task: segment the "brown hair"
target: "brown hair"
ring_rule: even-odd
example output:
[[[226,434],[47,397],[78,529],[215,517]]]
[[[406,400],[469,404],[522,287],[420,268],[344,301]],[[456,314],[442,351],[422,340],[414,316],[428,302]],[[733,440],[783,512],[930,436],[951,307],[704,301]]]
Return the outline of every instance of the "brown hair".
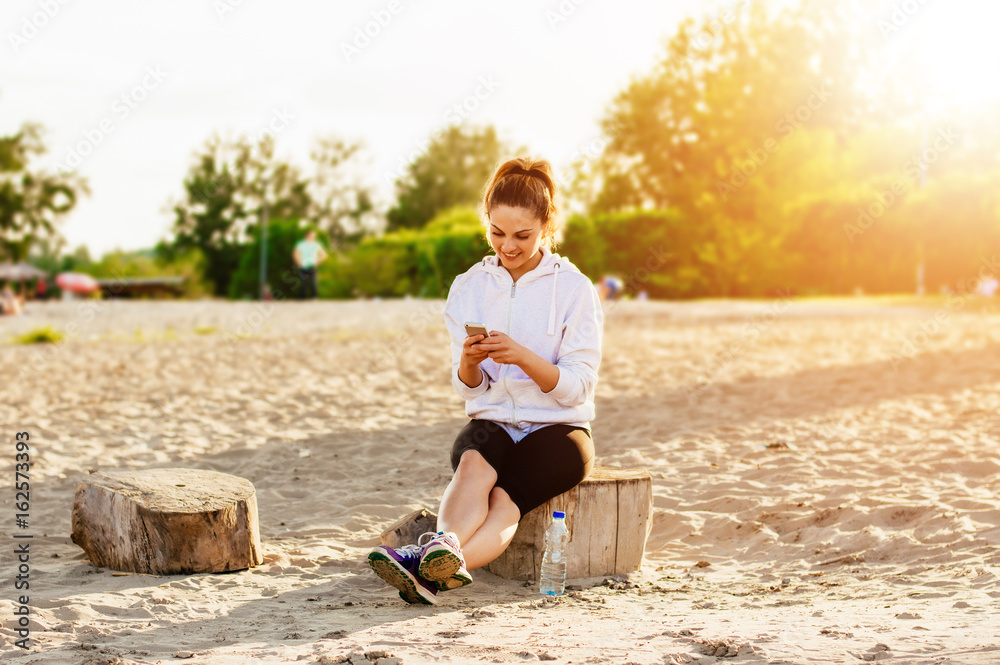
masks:
[[[482,211],[484,215],[484,226],[488,227],[490,212],[493,207],[500,205],[525,208],[541,221],[542,232],[545,237],[544,241],[550,248],[553,244],[553,235],[557,229],[557,209],[554,203],[555,187],[551,165],[545,160],[536,160],[526,157],[516,157],[500,164],[485,189],[482,204]]]

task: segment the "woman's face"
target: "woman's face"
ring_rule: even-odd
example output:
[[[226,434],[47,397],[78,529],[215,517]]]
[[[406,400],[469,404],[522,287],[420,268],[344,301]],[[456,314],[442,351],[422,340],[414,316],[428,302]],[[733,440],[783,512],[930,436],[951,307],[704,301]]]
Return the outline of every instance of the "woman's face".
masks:
[[[537,265],[536,255],[544,240],[541,221],[525,208],[499,205],[491,208],[488,232],[491,245],[505,268],[513,274],[521,274]]]

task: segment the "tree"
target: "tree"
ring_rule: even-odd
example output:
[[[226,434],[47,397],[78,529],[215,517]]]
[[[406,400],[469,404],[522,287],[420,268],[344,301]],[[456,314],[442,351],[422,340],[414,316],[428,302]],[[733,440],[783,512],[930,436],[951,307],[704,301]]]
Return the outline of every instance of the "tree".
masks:
[[[274,159],[274,137],[268,136],[254,144],[244,137],[235,141],[222,140],[216,135],[207,141],[184,181],[185,200],[174,205],[173,240],[160,246],[169,261],[173,252],[196,248],[203,253],[206,263],[206,278],[213,283],[216,295],[227,296],[232,275],[238,269],[244,246],[251,240],[251,230],[260,224],[262,206],[266,199],[269,217],[306,217],[312,205],[307,189],[308,183],[294,166]]]
[[[452,125],[432,138],[425,149],[406,169],[405,174],[396,181],[397,203],[387,214],[389,231],[408,228],[418,229],[424,226],[440,212],[456,206],[478,204],[484,185],[492,175],[498,163],[511,152],[504,142],[499,139],[492,125],[481,129]]]
[[[271,219],[268,224],[267,241],[268,260],[267,267],[267,282],[270,286],[273,299],[277,300],[298,298],[301,281],[299,272],[293,261],[292,256],[295,246],[303,237],[304,230],[299,219]],[[233,299],[257,299],[260,288],[259,277],[261,247],[260,226],[253,228],[252,242],[244,247],[239,265],[230,282],[228,296]],[[321,230],[317,233],[317,241],[324,246],[328,246],[329,242],[325,232]]]
[[[90,194],[86,181],[75,174],[55,174],[29,167],[32,157],[44,154],[47,150],[42,140],[42,126],[35,123],[25,123],[16,135],[0,137],[0,252],[6,260],[19,261],[27,257],[34,243],[57,238],[57,223],[74,208],[81,193]]]
[[[315,170],[308,189],[312,203],[309,214],[309,221],[325,232],[332,250],[344,249],[356,245],[364,236],[376,231],[381,224],[381,216],[376,208],[371,187],[362,181],[360,174],[363,170],[360,164],[363,146],[359,143],[346,142],[335,137],[321,139],[311,154]]]
[[[742,5],[717,16],[686,20],[667,44],[665,53],[650,75],[636,79],[616,97],[601,125],[608,138],[605,152],[588,167],[594,190],[590,203],[592,213],[641,209],[675,209],[697,226],[689,268],[705,276],[706,289],[721,295],[748,295],[754,288],[750,282],[781,265],[780,246],[790,228],[774,195],[790,172],[774,169],[775,155],[787,148],[789,139],[804,132],[832,132],[835,151],[839,143],[881,115],[854,81],[866,70],[866,53],[856,29],[858,4],[805,0],[771,14],[761,2]]]

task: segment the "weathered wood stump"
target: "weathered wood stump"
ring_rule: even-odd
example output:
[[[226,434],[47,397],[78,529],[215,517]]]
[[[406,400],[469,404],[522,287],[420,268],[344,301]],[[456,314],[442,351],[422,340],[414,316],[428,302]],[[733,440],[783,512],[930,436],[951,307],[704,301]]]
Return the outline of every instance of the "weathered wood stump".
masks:
[[[531,580],[539,579],[545,544],[544,534],[551,521],[552,511],[559,510],[565,512],[570,538],[567,548],[567,579],[621,574],[637,570],[641,567],[645,544],[652,522],[652,487],[650,474],[644,470],[595,467],[587,478],[576,487],[528,513],[521,520],[512,542],[501,556],[486,566],[491,573],[508,579]]]
[[[248,480],[224,473],[197,469],[168,468],[144,470],[95,471],[77,486],[72,511],[72,541],[83,549],[93,564],[117,570],[154,574],[184,574],[241,570],[263,563],[255,490]]]
[[[485,567],[492,573],[508,579],[538,580],[544,550],[544,533],[551,521],[552,510],[566,511],[570,539],[567,552],[567,578],[594,577],[626,573],[640,569],[646,540],[652,523],[652,489],[651,478],[647,471],[595,467],[587,478],[575,488],[552,499],[523,517],[512,542],[501,556]],[[436,530],[436,515],[428,510],[422,509],[408,515],[389,527],[381,536],[381,544],[397,547],[415,542],[422,533]]]
[[[380,539],[381,544],[394,548],[399,548],[405,545],[416,543],[421,534],[428,532],[436,532],[437,515],[426,509],[421,509],[409,514],[397,521],[382,533]]]

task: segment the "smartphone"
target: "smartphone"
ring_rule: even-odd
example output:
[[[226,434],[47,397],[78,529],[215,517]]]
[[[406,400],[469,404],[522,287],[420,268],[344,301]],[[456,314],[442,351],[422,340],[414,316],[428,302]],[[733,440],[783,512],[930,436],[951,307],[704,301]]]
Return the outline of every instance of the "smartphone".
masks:
[[[484,324],[473,322],[465,322],[465,329],[468,336],[483,335],[487,337],[490,336]]]

